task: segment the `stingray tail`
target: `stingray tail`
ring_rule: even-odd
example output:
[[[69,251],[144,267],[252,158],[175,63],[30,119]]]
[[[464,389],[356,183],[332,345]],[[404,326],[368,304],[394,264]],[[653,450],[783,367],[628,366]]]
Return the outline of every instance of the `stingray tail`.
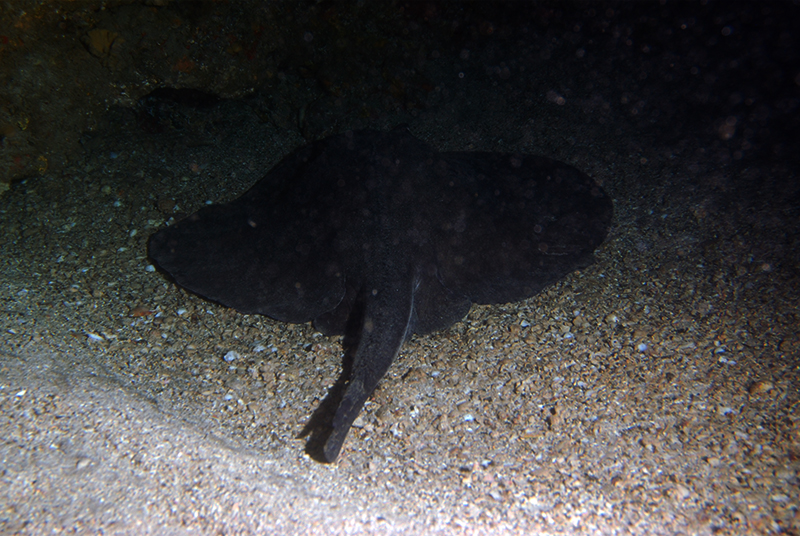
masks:
[[[411,290],[401,283],[392,288],[380,290],[369,288],[362,289],[364,305],[359,338],[354,351],[350,377],[332,423],[333,429],[322,449],[327,462],[334,462],[338,456],[348,432],[367,400],[371,396],[379,381],[388,370],[403,343],[412,331],[411,320],[413,316],[413,284]]]

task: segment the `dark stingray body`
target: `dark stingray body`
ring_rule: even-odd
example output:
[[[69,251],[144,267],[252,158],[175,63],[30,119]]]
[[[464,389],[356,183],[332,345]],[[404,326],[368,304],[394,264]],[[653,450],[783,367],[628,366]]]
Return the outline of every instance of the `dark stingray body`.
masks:
[[[325,460],[335,461],[350,426],[408,336],[443,329],[464,317],[472,303],[503,303],[526,299],[574,270],[592,263],[592,251],[604,240],[612,217],[612,201],[592,179],[564,163],[541,157],[493,153],[440,153],[402,129],[389,132],[357,131],[333,136],[303,147],[290,154],[241,197],[228,204],[209,206],[151,237],[149,256],[182,287],[242,312],[263,314],[282,321],[297,323],[311,321],[325,334],[348,334],[354,342],[344,392],[322,445]]]

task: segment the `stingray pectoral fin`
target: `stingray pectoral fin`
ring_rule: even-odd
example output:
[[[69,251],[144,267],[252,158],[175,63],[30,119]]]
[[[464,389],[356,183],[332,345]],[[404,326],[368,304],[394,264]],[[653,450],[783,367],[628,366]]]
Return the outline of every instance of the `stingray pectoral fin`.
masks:
[[[571,166],[548,158],[525,155],[474,152],[470,153],[441,153],[440,172],[459,188],[443,191],[440,213],[444,215],[433,240],[436,250],[438,275],[442,284],[456,295],[468,296],[472,302],[480,304],[513,302],[528,298],[575,270],[591,264],[593,251],[605,240],[613,215],[613,201],[593,179]]]
[[[408,334],[413,310],[413,284],[398,284],[392,288],[383,290],[364,290],[365,299],[360,334],[354,350],[350,377],[332,423],[332,431],[324,444],[323,451],[326,461],[333,462],[337,458],[350,428],[381,379],[388,370]]]

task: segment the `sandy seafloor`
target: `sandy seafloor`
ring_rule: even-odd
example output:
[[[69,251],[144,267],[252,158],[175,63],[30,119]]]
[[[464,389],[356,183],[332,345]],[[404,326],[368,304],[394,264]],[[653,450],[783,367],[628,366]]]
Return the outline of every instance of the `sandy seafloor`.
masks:
[[[111,109],[109,127],[86,140],[86,150],[63,175],[27,179],[0,198],[0,534],[799,534],[800,348],[797,142],[799,83],[796,3],[770,4],[765,13],[753,5],[690,5],[666,11],[652,3],[652,21],[636,13],[571,13],[576,26],[527,26],[523,20],[496,21],[497,37],[425,43],[408,60],[431,83],[421,101],[398,109],[382,94],[355,107],[332,98],[318,105],[331,117],[332,132],[408,124],[413,134],[442,150],[484,150],[541,154],[562,160],[595,177],[615,200],[615,221],[595,264],[523,303],[474,307],[466,319],[441,333],[410,339],[352,430],[338,463],[324,466],[308,458],[298,434],[339,373],[342,341],[321,336],[311,325],[289,325],[229,310],[179,290],[149,265],[146,239],[167,221],[214,201],[235,198],[303,140],[299,128],[282,128],[255,113],[258,97],[199,109],[171,102],[160,106],[162,129],[147,129],[133,110]]]

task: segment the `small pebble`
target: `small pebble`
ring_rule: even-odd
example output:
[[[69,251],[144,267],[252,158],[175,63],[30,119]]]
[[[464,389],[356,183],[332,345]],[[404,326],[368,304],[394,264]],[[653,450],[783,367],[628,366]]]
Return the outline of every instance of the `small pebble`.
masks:
[[[150,315],[155,312],[144,306],[136,306],[131,309],[130,315],[133,317],[140,317]]]
[[[755,383],[749,388],[749,394],[753,395],[757,395],[766,393],[773,389],[774,385],[769,381],[763,380]]]
[[[678,484],[675,488],[675,495],[680,499],[687,499],[690,495],[691,493],[689,489],[682,485]]]

